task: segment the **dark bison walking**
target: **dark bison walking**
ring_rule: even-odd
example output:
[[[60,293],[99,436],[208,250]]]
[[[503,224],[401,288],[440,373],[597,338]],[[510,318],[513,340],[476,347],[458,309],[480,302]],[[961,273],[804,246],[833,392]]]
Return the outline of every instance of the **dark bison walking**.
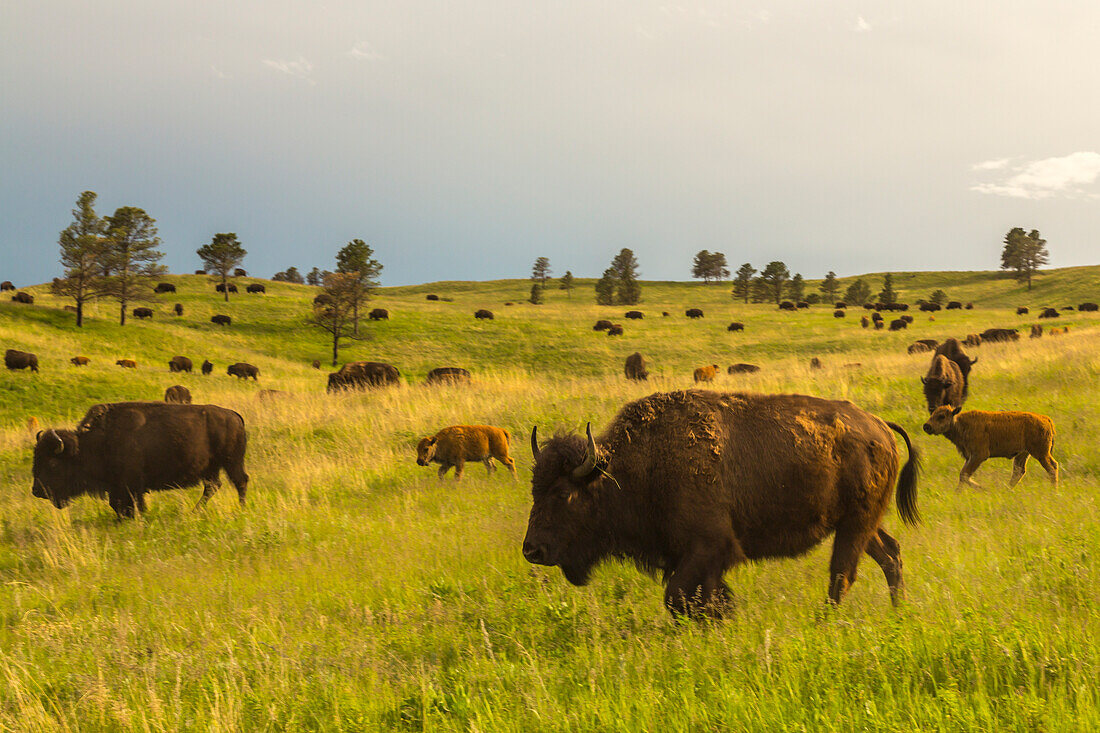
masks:
[[[154,292],[159,294],[162,293],[173,293],[177,292],[175,284],[163,282],[157,284],[154,289]]]
[[[34,296],[24,292],[19,291],[10,299],[14,302],[24,304],[34,304]]]
[[[641,311],[633,310],[625,313],[625,318],[635,320],[639,320],[644,318],[644,315]]]
[[[165,403],[192,404],[192,398],[191,394],[187,388],[181,385],[175,385],[166,389],[164,397]]]
[[[201,371],[203,375],[208,375],[212,373],[214,367],[213,363],[208,360],[204,360],[203,364],[201,366]]]
[[[592,329],[595,331],[605,331],[611,328],[613,324],[608,320],[598,320]]]
[[[1025,307],[1018,307],[1016,310],[1016,314],[1019,315],[1025,315],[1029,314],[1029,308]]]
[[[176,303],[173,309],[176,316],[181,316],[185,313],[181,303]]]
[[[467,383],[471,382],[471,374],[467,369],[455,367],[440,367],[432,370],[427,374],[426,383],[430,384]]]
[[[731,322],[727,328],[727,331],[732,332],[744,331],[744,324],[740,322]]]
[[[889,331],[896,331],[906,329],[908,325],[907,321],[899,318],[892,321],[889,326]]]
[[[838,604],[856,577],[858,562],[865,551],[881,566],[895,604],[903,591],[899,543],[880,527],[898,471],[898,453],[891,430],[901,435],[910,454],[895,488],[898,509],[905,524],[919,522],[916,504],[917,456],[904,430],[846,402],[799,395],[763,395],[692,390],[655,394],[625,405],[601,436],[558,435],[540,446],[535,428],[530,437],[535,458],[532,482],[533,505],[522,550],[529,563],[560,567],[566,579],[577,586],[587,583],[592,568],[606,557],[621,557],[664,576],[666,606],[674,613],[720,616],[729,599],[723,574],[746,561],[801,555],[834,533],[828,598]]]
[[[380,308],[376,308],[371,310],[368,316],[370,320],[374,321],[381,320],[389,320],[389,314],[388,310]]]
[[[625,333],[622,324],[614,324],[609,328],[607,330],[607,336],[621,336]]]
[[[364,389],[374,387],[381,387],[399,384],[400,374],[396,367],[389,364],[377,362],[362,361],[344,364],[338,372],[330,373],[328,379],[327,392],[333,392],[351,389]]]
[[[61,510],[74,498],[83,494],[106,495],[111,506],[120,517],[133,517],[135,507],[144,512],[146,492],[173,489],[202,483],[204,488],[197,507],[201,507],[220,487],[219,473],[224,470],[237,490],[240,503],[244,503],[249,478],[244,466],[247,437],[243,419],[238,413],[213,405],[186,405],[157,402],[132,402],[96,405],[90,408],[76,430],[51,430],[38,434],[33,461],[33,496],[49,500]]]
[[[252,294],[266,294],[266,289],[264,285],[257,283],[247,285],[246,292]]]
[[[639,352],[635,352],[627,357],[625,361],[624,370],[626,378],[631,380],[642,381],[647,380],[648,376],[647,365],[643,355]]]
[[[228,289],[228,293],[237,293],[238,289],[237,285],[233,284],[224,284],[220,283],[216,285],[216,292],[223,293]]]
[[[150,308],[144,307],[133,308],[133,316],[137,318],[142,319],[152,318],[153,312]]]
[[[184,372],[191,373],[193,368],[193,364],[190,358],[182,356],[175,356],[167,363],[171,372]]]
[[[963,309],[963,304],[959,301],[950,301],[946,306],[946,310],[950,310]]]
[[[492,312],[486,309],[478,309],[474,315],[475,319],[493,320],[494,316]]]
[[[10,370],[14,370],[29,369],[33,372],[38,372],[38,359],[36,354],[9,349],[5,353],[5,367]]]
[[[257,367],[247,363],[240,362],[230,365],[227,369],[227,374],[231,376],[235,376],[239,379],[244,379],[251,378],[255,381],[258,381],[258,377],[259,371]]]
[[[704,317],[703,310],[696,308],[692,308],[685,311],[686,317],[695,319]]]
[[[1041,312],[1038,317],[1040,319],[1057,318],[1061,315],[1057,309],[1053,308],[1044,308]]]
[[[933,358],[928,373],[921,379],[929,413],[931,413],[938,407],[945,405],[960,407],[965,400],[966,395],[964,378],[957,364],[941,354],[936,354]]]
[[[211,322],[218,325],[225,326],[230,326],[232,322],[231,317],[227,315],[223,315],[219,314],[211,317]]]
[[[1087,302],[1079,305],[1078,310],[1082,312],[1093,312],[1100,311],[1100,306],[1096,303],[1091,302]]]
[[[979,335],[982,342],[1002,342],[1019,341],[1020,335],[1016,329],[996,328],[992,328],[984,331]]]
[[[747,363],[737,363],[728,367],[727,374],[755,373],[760,371],[760,367],[756,365]]]

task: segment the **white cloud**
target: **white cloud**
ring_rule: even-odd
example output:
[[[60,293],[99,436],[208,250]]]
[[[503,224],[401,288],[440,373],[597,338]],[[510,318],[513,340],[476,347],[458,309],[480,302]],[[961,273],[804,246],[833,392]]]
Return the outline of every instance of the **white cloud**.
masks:
[[[978,171],[982,171],[997,170],[1005,168],[1008,164],[1010,160],[1009,158],[1003,158],[999,159],[993,159],[977,163],[971,166],[971,170]]]
[[[854,30],[857,32],[868,32],[872,30],[872,25],[861,15],[857,16],[855,27]]]
[[[278,61],[270,59],[263,59],[262,63],[271,68],[294,77],[304,80],[311,84],[316,83],[309,77],[314,67],[311,63],[300,55],[296,61]]]
[[[385,60],[385,57],[374,50],[369,42],[362,41],[355,44],[348,53],[349,56],[355,59],[372,61]]]
[[[1012,174],[1000,181],[977,183],[970,189],[981,193],[1036,200],[1060,196],[1069,197],[1087,196],[1094,197],[1098,195],[1085,189],[1100,179],[1100,154],[1093,151],[1080,151],[1065,156],[1036,160],[1010,169]],[[998,168],[986,168],[981,170],[995,170]]]

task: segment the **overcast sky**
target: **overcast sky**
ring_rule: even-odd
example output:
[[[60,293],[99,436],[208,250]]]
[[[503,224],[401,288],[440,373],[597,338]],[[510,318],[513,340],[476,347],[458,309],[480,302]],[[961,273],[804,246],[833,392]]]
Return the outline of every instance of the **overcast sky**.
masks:
[[[724,252],[732,266],[780,259],[807,278],[885,270],[996,268],[1003,235],[1014,225],[1043,232],[1055,266],[1100,263],[1100,4],[1092,0],[951,2],[660,2],[580,0],[453,2],[121,0],[8,0],[0,4],[0,279],[35,284],[58,274],[57,239],[81,190],[97,191],[100,213],[135,204],[157,219],[169,268],[187,273],[199,265],[195,250],[218,232],[235,231],[249,253],[244,266],[265,278],[289,266],[332,268],[334,253],[351,238],[364,238],[384,265],[383,284],[528,276],[534,258],[548,255],[555,275],[598,276],[621,246],[635,250],[645,279],[689,279],[692,255],[702,248]]]

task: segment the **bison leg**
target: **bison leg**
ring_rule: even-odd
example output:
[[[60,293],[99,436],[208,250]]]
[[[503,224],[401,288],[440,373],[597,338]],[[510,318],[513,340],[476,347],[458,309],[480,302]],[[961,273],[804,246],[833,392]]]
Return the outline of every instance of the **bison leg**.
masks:
[[[1058,480],[1059,468],[1058,464],[1052,456],[1048,448],[1048,450],[1045,456],[1036,456],[1037,459],[1046,471],[1050,480],[1053,485],[1058,485]]]
[[[837,528],[834,540],[833,551],[830,563],[830,575],[829,602],[834,605],[838,605],[856,579],[858,564],[863,553],[867,551],[870,539],[876,536],[872,529],[870,536],[864,526],[842,526]]]
[[[704,545],[698,545],[679,564],[668,580],[665,595],[665,605],[674,616],[684,615],[696,619],[707,617],[721,619],[731,602],[729,587],[721,580],[725,570],[746,559],[736,539],[729,537]]]
[[[109,503],[111,507],[115,511],[119,518],[133,518],[134,514],[134,497],[127,490],[120,490],[118,491],[112,491],[109,495]]]
[[[203,484],[203,492],[194,509],[195,512],[204,507],[210,498],[217,492],[220,487],[220,482],[219,477],[215,476],[211,478],[204,478],[202,482]]]
[[[448,463],[443,463],[438,471],[438,476],[439,480],[443,480],[447,472],[452,466]]]
[[[244,507],[248,484],[250,478],[244,468],[243,461],[240,461],[235,464],[227,466],[225,470],[230,480],[237,491],[240,505]]]
[[[483,459],[482,463],[483,462],[487,469],[487,475],[491,475],[496,469],[496,467],[493,461],[492,457]]]
[[[1026,472],[1026,465],[1029,455],[1027,452],[1021,452],[1014,457],[1013,464],[1013,472],[1009,484],[1009,488],[1015,487],[1022,478]]]
[[[904,586],[902,574],[902,563],[900,555],[900,546],[895,539],[880,528],[877,533],[868,543],[866,551],[878,564],[884,573],[889,588],[892,604],[897,607],[904,596]]]
[[[961,490],[963,483],[978,489],[982,488],[979,484],[970,478],[984,461],[986,456],[973,455],[968,457],[960,473],[958,488]]]
[[[454,477],[456,481],[460,480],[464,469],[465,461],[462,459],[458,459],[454,465],[455,473]]]

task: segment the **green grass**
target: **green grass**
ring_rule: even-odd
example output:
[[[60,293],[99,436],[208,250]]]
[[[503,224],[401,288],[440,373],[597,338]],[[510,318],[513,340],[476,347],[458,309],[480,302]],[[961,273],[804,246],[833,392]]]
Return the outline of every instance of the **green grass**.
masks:
[[[1036,308],[1100,300],[1100,267],[1044,272],[1031,294],[995,273],[895,273],[897,286],[909,302],[940,287],[975,310],[919,314],[908,333],[860,329],[858,308],[838,320],[826,306],[796,313],[732,302],[728,286],[644,282],[641,323],[591,303],[591,282],[581,282],[572,297],[551,289],[545,306],[525,304],[528,282],[448,283],[384,289],[372,305],[391,310],[390,321],[365,325],[366,340],[349,344],[343,359],[389,360],[406,378],[400,389],[328,397],[312,361],[330,353],[322,335],[305,327],[312,288],[267,282],[268,295],[217,300],[206,277],[171,277],[181,292],[158,297],[154,320],[118,327],[108,303],[95,307],[84,331],[39,287],[35,307],[0,302],[0,344],[39,353],[42,373],[0,372],[0,473],[6,493],[0,505],[0,730],[1062,730],[1100,726],[1100,569],[1100,457],[1093,433],[1100,420],[1100,315],[1067,312],[1057,322],[1069,335],[978,348],[969,408],[1035,410],[1054,418],[1064,481],[1054,490],[1034,466],[1016,489],[1005,489],[1011,462],[991,460],[977,473],[982,491],[954,489],[961,459],[947,442],[920,434],[925,413],[918,380],[929,358],[904,354],[913,339],[966,335],[993,326],[1031,326]],[[894,612],[881,573],[869,560],[842,607],[826,613],[828,542],[802,559],[751,565],[729,575],[738,610],[721,624],[676,623],[662,609],[660,584],[629,566],[609,562],[581,589],[570,587],[556,570],[529,566],[519,552],[530,505],[528,431],[604,425],[624,402],[656,390],[688,388],[696,365],[761,364],[760,374],[718,378],[715,389],[800,392],[850,400],[909,429],[926,461],[918,500],[925,524],[904,529],[892,509],[884,523],[902,544],[910,601]],[[241,511],[231,489],[218,494],[204,513],[191,512],[200,489],[157,494],[143,519],[119,523],[104,502],[85,497],[63,512],[30,496],[30,415],[47,426],[70,426],[93,402],[158,398],[175,382],[189,387],[196,399],[237,409],[249,427],[250,504]],[[455,423],[490,423],[511,429],[521,481],[472,466],[458,485],[415,465],[415,440]],[[468,367],[476,380],[469,388],[424,387],[426,371],[444,365]],[[622,358],[637,349],[651,362],[651,382],[631,385],[622,378]],[[177,354],[216,362],[213,376],[168,374],[167,360]],[[261,367],[259,384],[228,378],[224,367],[241,359]],[[622,339],[591,331],[597,317],[624,323]],[[285,390],[289,398],[261,403],[255,394],[264,387]],[[229,330],[208,323],[215,312],[235,318]],[[474,321],[474,309],[493,309],[493,322]],[[113,366],[117,358],[136,358],[136,372]],[[86,369],[67,364],[78,353],[93,359]],[[682,316],[693,305],[707,312],[700,322]],[[730,320],[746,322],[743,334],[724,330]],[[1032,306],[1032,317],[1015,316],[1016,305]],[[807,368],[813,355],[826,363],[820,372]],[[186,308],[182,319],[169,315],[175,301]],[[428,303],[429,291],[453,300]]]

